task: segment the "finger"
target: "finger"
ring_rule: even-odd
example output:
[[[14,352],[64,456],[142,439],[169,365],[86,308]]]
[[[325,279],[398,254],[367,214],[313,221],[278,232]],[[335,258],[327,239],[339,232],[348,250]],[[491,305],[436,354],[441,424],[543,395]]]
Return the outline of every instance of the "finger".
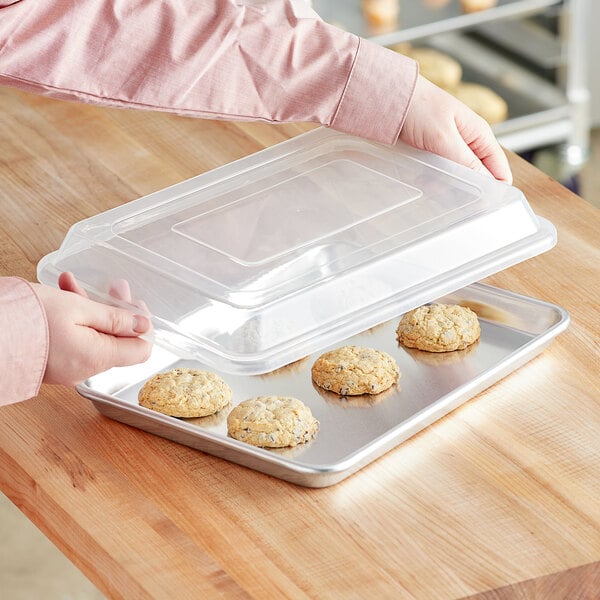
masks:
[[[71,272],[64,272],[59,275],[58,281],[59,287],[61,290],[75,293],[85,298],[89,297],[86,292],[79,284]]]
[[[478,117],[481,125],[468,131],[465,127],[461,129],[461,123],[457,121],[457,127],[461,136],[470,149],[489,173],[497,179],[508,183],[512,183],[512,175],[507,157],[488,124]],[[472,118],[468,122],[473,123]]]
[[[144,301],[142,300],[134,300],[136,301],[132,301],[132,304],[137,308],[141,310],[139,311],[143,314],[150,316],[150,312],[148,307]]]
[[[478,172],[491,176],[491,174],[484,165],[480,159],[460,133],[458,129],[454,129],[442,137],[441,136],[436,139],[437,147],[435,152],[447,158],[472,170]]]
[[[492,175],[477,155],[463,142],[455,149],[456,156],[453,160],[467,167],[472,170],[491,177]]]
[[[131,293],[129,283],[124,279],[117,279],[111,283],[109,290],[109,295],[119,300],[129,303],[133,302],[132,301]]]
[[[512,172],[511,172],[508,160],[501,148],[499,149],[501,150],[487,153],[482,152],[482,162],[489,172],[497,179],[512,185],[513,179]]]
[[[113,307],[90,301],[84,308],[81,325],[90,327],[100,332],[116,336],[126,337],[137,336],[145,333],[150,330],[151,324],[147,316],[139,314],[134,314],[124,309]]]

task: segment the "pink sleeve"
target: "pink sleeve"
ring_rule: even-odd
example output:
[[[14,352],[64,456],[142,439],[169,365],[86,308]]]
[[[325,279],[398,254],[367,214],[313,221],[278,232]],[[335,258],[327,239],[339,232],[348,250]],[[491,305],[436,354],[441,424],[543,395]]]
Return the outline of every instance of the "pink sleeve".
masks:
[[[0,405],[8,404],[33,397],[38,393],[46,367],[48,348],[48,329],[44,310],[32,287],[28,282],[16,277],[0,277]]]
[[[100,105],[172,112],[196,117],[277,122],[313,122],[378,141],[394,143],[399,135],[417,78],[417,65],[413,60],[323,22],[311,10],[298,10],[298,0],[185,0],[79,0],[75,2],[20,0],[0,9],[0,84],[15,86],[25,90],[63,100],[76,100]]]

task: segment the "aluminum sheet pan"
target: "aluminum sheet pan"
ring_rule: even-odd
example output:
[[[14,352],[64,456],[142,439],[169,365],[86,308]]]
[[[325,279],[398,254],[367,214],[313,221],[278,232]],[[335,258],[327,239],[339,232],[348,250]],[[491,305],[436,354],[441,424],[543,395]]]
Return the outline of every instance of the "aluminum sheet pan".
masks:
[[[395,336],[398,317],[334,345],[354,344],[381,349],[396,358],[402,374],[399,385],[374,397],[359,396],[344,398],[317,388],[311,381],[311,367],[318,354],[311,355],[266,375],[252,376],[236,376],[220,373],[233,389],[233,404],[256,395],[283,395],[297,397],[309,406],[320,423],[320,430],[315,440],[295,448],[269,450],[254,447],[228,437],[226,426],[227,409],[213,416],[196,419],[180,419],[159,414],[138,405],[137,394],[145,380],[157,372],[179,366],[204,368],[202,364],[181,359],[157,347],[149,361],[141,365],[113,369],[89,379],[77,388],[80,393],[91,400],[101,413],[115,420],[296,484],[311,487],[325,487],[339,482],[443,416],[525,363],[542,351],[552,339],[569,325],[569,313],[555,305],[478,283],[436,300],[440,302],[468,305],[479,314],[482,330],[481,339],[467,350],[439,354],[407,349],[399,345]]]

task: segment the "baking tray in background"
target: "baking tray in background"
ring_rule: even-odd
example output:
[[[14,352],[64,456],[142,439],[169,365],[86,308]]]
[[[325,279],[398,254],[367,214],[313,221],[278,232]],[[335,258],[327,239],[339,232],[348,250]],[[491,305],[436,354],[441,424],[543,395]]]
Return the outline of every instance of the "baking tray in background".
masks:
[[[92,401],[97,410],[108,417],[160,436],[293,483],[309,487],[325,487],[343,480],[522,365],[542,351],[569,323],[568,313],[558,306],[482,284],[476,283],[437,300],[438,302],[467,304],[479,314],[482,329],[481,340],[465,350],[447,353],[429,353],[404,348],[396,342],[395,332],[399,317],[338,343],[335,347],[350,344],[372,347],[385,351],[395,358],[402,374],[398,385],[376,396],[360,396],[343,398],[313,386],[309,370],[320,352],[264,375],[251,376],[220,374],[233,389],[233,404],[257,395],[280,395],[297,397],[309,406],[320,423],[320,431],[313,441],[295,448],[270,450],[253,447],[228,437],[226,425],[227,409],[216,415],[198,419],[180,419],[160,414],[138,405],[137,394],[144,382],[157,372],[176,367],[206,368],[198,362],[181,359],[158,346],[148,362],[131,367],[116,368],[91,378],[77,387],[80,394]]]
[[[382,45],[387,45],[471,27],[484,23],[517,18],[540,12],[550,7],[560,5],[561,0],[497,0],[495,7],[469,13],[463,11],[458,0],[449,1],[441,6],[427,0],[399,0],[399,16],[393,31],[379,32],[369,26],[363,15],[360,0],[312,0],[312,6],[322,19]]]
[[[507,121],[492,125],[493,131],[503,145],[516,153],[523,151],[566,140],[572,128],[569,103],[563,91],[546,79],[519,65],[515,61],[503,56],[486,44],[466,34],[456,33],[448,33],[414,43],[414,47],[423,46],[432,48],[451,56],[461,64],[463,71],[462,81],[479,83],[491,88],[507,102],[509,113]]]

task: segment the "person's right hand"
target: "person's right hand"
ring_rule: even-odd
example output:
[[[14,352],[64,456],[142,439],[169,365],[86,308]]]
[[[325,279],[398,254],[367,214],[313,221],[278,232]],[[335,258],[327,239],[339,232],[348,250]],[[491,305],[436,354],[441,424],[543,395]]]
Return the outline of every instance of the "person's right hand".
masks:
[[[149,358],[152,344],[139,336],[151,330],[151,323],[147,316],[140,314],[134,314],[127,310],[102,304],[88,299],[78,286],[72,276],[63,274],[59,283],[63,290],[39,284],[32,284],[46,312],[49,332],[48,360],[43,382],[49,383],[75,386],[87,378],[115,366],[125,366],[143,362]]]

